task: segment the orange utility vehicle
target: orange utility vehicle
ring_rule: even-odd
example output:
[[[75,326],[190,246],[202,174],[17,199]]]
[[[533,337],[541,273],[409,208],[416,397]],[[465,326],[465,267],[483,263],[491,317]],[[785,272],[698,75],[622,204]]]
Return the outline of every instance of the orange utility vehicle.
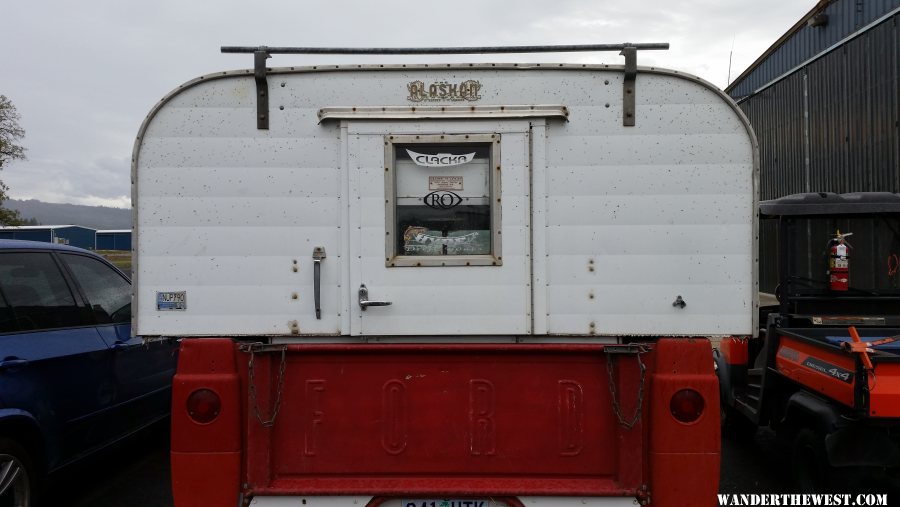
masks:
[[[777,305],[762,308],[760,338],[727,338],[714,353],[722,396],[723,434],[734,436],[753,434],[757,426],[769,426],[790,440],[798,487],[810,493],[847,485],[842,479],[863,476],[880,480],[897,480],[900,461],[900,290],[897,270],[900,251],[900,194],[884,193],[831,194],[829,193],[796,194],[759,204],[762,227],[777,228],[777,256],[761,252],[762,259],[777,259],[779,283],[776,291]]]

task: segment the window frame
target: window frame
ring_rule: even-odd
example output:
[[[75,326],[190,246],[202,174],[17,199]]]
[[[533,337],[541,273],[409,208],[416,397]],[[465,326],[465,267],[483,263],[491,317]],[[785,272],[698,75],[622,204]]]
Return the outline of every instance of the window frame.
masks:
[[[502,266],[501,233],[501,151],[501,133],[481,133],[475,134],[392,135],[384,135],[385,186],[385,267],[498,266]],[[397,252],[396,207],[397,176],[395,154],[397,145],[434,144],[467,144],[465,143],[484,145],[489,143],[489,159],[488,166],[491,239],[491,253],[483,255],[439,255],[417,256],[401,255]]]
[[[58,258],[58,262],[65,271],[66,275],[71,281],[72,287],[79,293],[84,305],[89,309],[95,326],[113,326],[125,324],[131,322],[131,310],[129,310],[129,318],[127,322],[114,322],[116,321],[105,322],[97,316],[93,307],[93,301],[88,297],[88,293],[80,282],[79,278],[67,261],[67,256],[90,259],[99,263],[107,268],[125,282],[133,296],[133,286],[130,279],[117,267],[102,257],[71,251],[64,251],[57,254]],[[128,305],[133,304],[133,297],[130,296]]]
[[[7,305],[12,312],[15,322],[15,327],[11,331],[0,332],[1,335],[36,333],[93,327],[97,325],[96,319],[90,309],[79,287],[66,266],[57,255],[55,249],[31,248],[9,248],[0,250],[0,255],[11,254],[40,255],[48,255],[66,287],[73,299],[74,306],[78,315],[78,321],[65,326],[53,327],[26,328],[21,325],[16,308],[6,301]]]

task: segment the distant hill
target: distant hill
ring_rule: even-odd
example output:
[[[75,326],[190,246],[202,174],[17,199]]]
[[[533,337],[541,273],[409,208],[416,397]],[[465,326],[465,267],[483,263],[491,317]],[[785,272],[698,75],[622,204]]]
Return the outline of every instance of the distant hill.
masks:
[[[68,204],[48,203],[36,200],[19,200],[11,199],[4,202],[5,207],[19,211],[23,219],[29,219],[33,218],[41,225],[79,225],[99,230],[110,229],[131,229],[131,210],[127,209],[98,206],[92,206]]]

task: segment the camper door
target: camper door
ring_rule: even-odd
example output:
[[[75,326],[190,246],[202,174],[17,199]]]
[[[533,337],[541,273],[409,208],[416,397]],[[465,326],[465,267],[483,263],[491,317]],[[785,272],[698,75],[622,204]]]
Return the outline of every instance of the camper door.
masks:
[[[531,139],[528,122],[426,122],[410,124],[375,122],[348,122],[342,130],[349,176],[350,269],[349,276],[350,329],[352,335],[399,335],[522,334],[530,332],[531,313],[530,266],[529,150]]]

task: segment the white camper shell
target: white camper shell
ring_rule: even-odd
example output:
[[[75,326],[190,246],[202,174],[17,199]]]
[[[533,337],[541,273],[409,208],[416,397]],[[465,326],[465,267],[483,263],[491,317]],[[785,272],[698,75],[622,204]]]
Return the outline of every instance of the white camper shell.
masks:
[[[439,64],[296,67],[224,72],[195,79],[174,90],[151,111],[140,130],[133,155],[135,333],[146,336],[248,336],[443,339],[462,336],[492,340],[545,340],[554,337],[681,336],[750,335],[755,333],[757,145],[747,119],[725,94],[700,78],[664,69],[610,65]]]

